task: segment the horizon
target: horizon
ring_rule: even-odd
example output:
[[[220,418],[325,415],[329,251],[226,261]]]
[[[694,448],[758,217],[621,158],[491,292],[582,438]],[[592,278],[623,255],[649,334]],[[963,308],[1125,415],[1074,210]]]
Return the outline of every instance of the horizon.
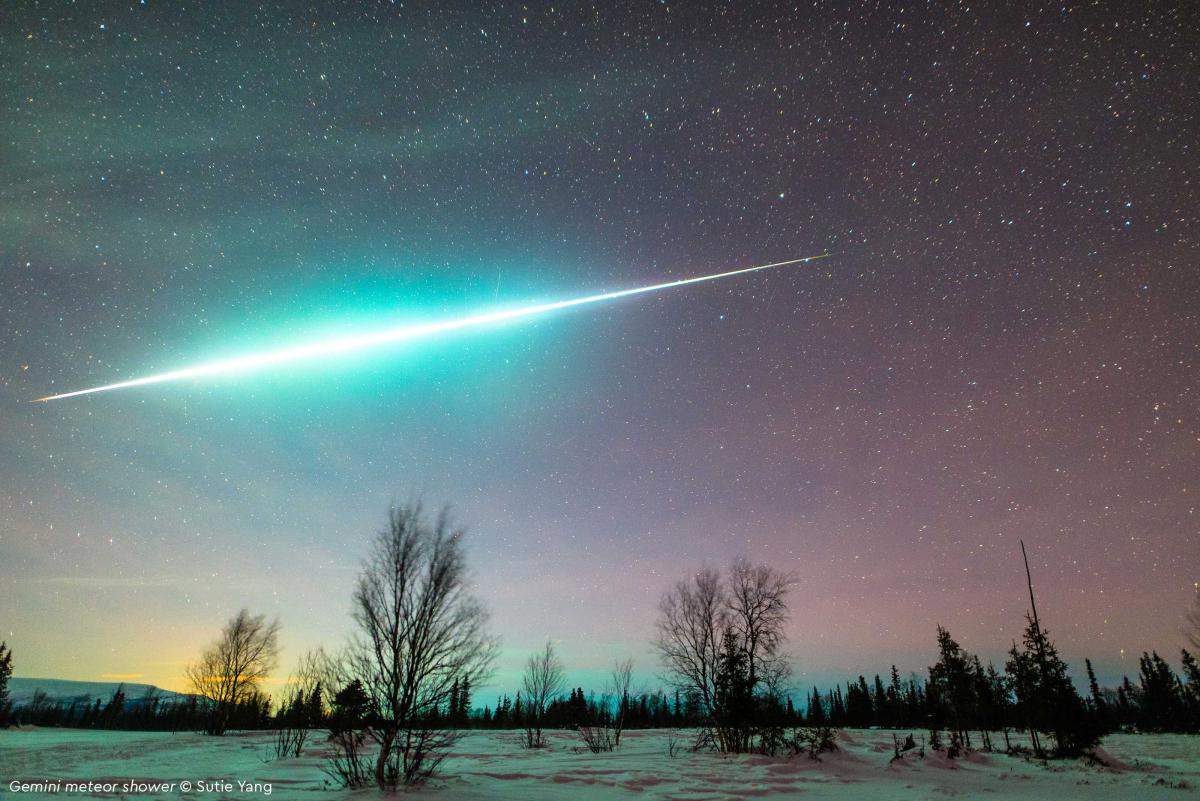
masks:
[[[242,6],[200,16],[173,7],[7,8],[3,27],[5,188],[0,194],[0,561],[6,640],[22,676],[137,676],[170,690],[238,608],[281,619],[282,678],[302,651],[346,643],[352,586],[371,539],[398,498],[450,504],[467,533],[466,558],[503,646],[496,686],[509,686],[540,642],[558,641],[569,673],[599,681],[614,659],[632,657],[645,683],[660,670],[649,649],[661,594],[691,571],[742,556],[794,575],[786,645],[801,688],[897,667],[906,675],[933,664],[938,623],[969,651],[1000,665],[1029,605],[1018,541],[1025,541],[1043,624],[1078,678],[1086,656],[1109,686],[1152,650],[1178,665],[1183,617],[1200,592],[1196,360],[1200,331],[1195,154],[1186,110],[1193,64],[1179,18],[1099,9],[980,15],[970,9],[706,8],[655,3],[622,10],[325,6],[286,14]],[[299,343],[378,341],[380,333],[591,294],[626,287],[604,304],[413,340],[244,371]],[[735,270],[829,252],[797,268]],[[122,390],[31,404],[31,400],[116,385]]]
[[[608,650],[604,644],[599,644],[600,651],[611,656],[608,665],[576,666],[573,658],[577,646],[566,640],[551,640],[565,662],[568,689],[582,688],[585,693],[602,694],[612,662],[625,657],[634,659],[634,687],[637,694],[671,691],[670,683],[664,680],[663,671],[644,668],[658,659],[648,644],[640,662],[634,653]],[[927,679],[929,666],[936,658],[936,644],[932,630],[928,645],[928,662],[914,668],[896,662],[874,668],[827,669],[820,674],[798,669],[798,659],[787,659],[794,672],[785,686],[785,696],[801,702],[815,688],[825,692],[862,676],[870,683],[877,674],[887,683],[893,663],[904,682],[914,676],[922,680]],[[505,695],[516,697],[526,657],[541,644],[535,644],[528,652],[505,648],[502,640],[498,662],[503,665],[489,681],[474,687],[479,707],[490,704],[484,697]],[[1141,651],[1123,655],[1123,662],[1114,667],[1105,665],[1085,653],[1074,655],[1064,650],[1063,655],[1069,665],[1071,676],[1077,687],[1087,688],[1083,660],[1090,657],[1101,688],[1116,688],[1125,677],[1137,678]],[[163,682],[146,673],[103,673],[93,678],[13,674],[15,678],[31,681],[65,681],[92,683],[148,685],[172,692],[186,694],[192,692],[184,677],[182,664],[174,681]],[[293,671],[277,670],[262,685],[262,690],[277,704],[289,685]],[[958,638],[968,652],[979,656],[984,665],[993,664],[1003,670],[1008,647],[977,648]],[[1175,651],[1158,648],[1143,649],[1148,653],[1157,653],[1175,667],[1180,650],[1187,647],[1182,614]],[[288,657],[286,624],[283,629],[282,666],[294,661],[297,656]],[[1052,636],[1055,632],[1047,625],[1047,630]],[[784,655],[791,655],[785,644]],[[326,642],[318,645],[330,650]],[[197,652],[206,642],[197,644]]]

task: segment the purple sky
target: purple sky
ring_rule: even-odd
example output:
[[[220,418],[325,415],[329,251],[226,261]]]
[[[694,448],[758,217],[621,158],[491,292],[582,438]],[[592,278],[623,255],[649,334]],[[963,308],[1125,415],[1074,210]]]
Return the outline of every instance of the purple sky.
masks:
[[[471,534],[471,559],[505,648],[496,686],[509,687],[526,654],[547,636],[559,641],[574,683],[593,687],[611,659],[634,655],[644,684],[657,685],[649,644],[658,596],[687,571],[745,554],[796,574],[789,645],[799,685],[931,664],[938,622],[970,650],[1000,661],[1027,608],[1018,539],[1028,544],[1044,622],[1075,669],[1087,655],[1110,682],[1151,648],[1177,661],[1183,613],[1197,591],[1199,442],[1195,51],[1181,11],[1126,18],[1121,10],[1058,9],[1024,15],[899,9],[869,14],[640,4],[614,11],[351,8],[316,16],[144,7],[114,11],[29,5],[13,10],[1,33],[5,183],[0,200],[0,579],[17,674],[86,679],[123,675],[178,688],[183,666],[241,605],[282,618],[286,668],[303,648],[344,642],[356,564],[391,501],[450,502]],[[310,365],[34,405],[26,400],[330,333],[685,277],[829,251],[825,261]]]

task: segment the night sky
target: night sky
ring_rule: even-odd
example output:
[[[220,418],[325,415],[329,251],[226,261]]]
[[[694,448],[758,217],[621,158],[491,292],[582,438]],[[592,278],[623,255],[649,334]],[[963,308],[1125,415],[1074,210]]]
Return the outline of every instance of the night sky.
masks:
[[[1143,648],[1177,658],[1183,614],[1200,582],[1200,310],[1196,15],[1072,4],[1021,14],[942,4],[880,10],[651,3],[437,9],[397,4],[286,7],[5,3],[0,24],[0,635],[13,647],[17,675],[97,680],[121,676],[180,689],[183,666],[241,605],[281,617],[285,671],[303,648],[343,643],[357,564],[392,501],[452,502],[504,650],[494,689],[509,687],[527,652],[548,636],[558,641],[574,683],[599,688],[598,669],[629,655],[650,687],[657,667],[648,649],[658,596],[687,570],[742,554],[795,572],[789,645],[800,686],[863,673],[922,670],[933,661],[935,624],[945,624],[967,649],[998,660],[1020,630],[1027,601],[1018,537],[1029,547],[1042,620],[1075,668],[1089,655],[1105,682],[1135,666]],[[327,335],[687,277],[829,251],[830,259],[299,366],[36,404],[31,399]]]

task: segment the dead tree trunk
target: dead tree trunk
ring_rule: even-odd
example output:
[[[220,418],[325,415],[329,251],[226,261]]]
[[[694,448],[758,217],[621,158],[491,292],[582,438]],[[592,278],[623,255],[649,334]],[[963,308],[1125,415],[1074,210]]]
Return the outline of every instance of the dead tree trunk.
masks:
[[[1034,627],[1039,676],[1039,683],[1044,683],[1047,673],[1043,640],[1032,584],[1031,573],[1023,540],[1019,540],[1026,573],[1031,605],[1032,622]],[[1031,724],[1030,728],[1031,740],[1035,754],[1040,758],[1045,756],[1036,731]]]

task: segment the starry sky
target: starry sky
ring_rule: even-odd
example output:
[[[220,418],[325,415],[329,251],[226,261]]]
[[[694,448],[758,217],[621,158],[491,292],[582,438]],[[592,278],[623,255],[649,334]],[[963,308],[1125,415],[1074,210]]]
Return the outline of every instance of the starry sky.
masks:
[[[633,656],[648,685],[656,684],[649,646],[658,596],[689,569],[742,554],[795,573],[790,643],[798,684],[930,665],[938,622],[970,650],[998,659],[1019,631],[1027,601],[1017,539],[1027,542],[1044,622],[1069,660],[1091,657],[1104,681],[1133,670],[1143,648],[1177,656],[1182,618],[1200,579],[1200,494],[1197,56],[1191,12],[1069,4],[1018,13],[950,3],[896,7],[648,2],[550,5],[296,4],[16,3],[0,9],[0,627],[21,675],[97,680],[121,676],[180,689],[182,667],[240,605],[281,617],[285,671],[302,649],[344,641],[356,566],[392,501],[450,502],[468,532],[476,581],[504,645],[495,687],[511,687],[526,653],[547,637],[557,640],[575,683],[591,686],[613,657]],[[317,337],[698,275],[829,251],[830,259],[399,347],[280,369],[34,404],[31,399]]]

